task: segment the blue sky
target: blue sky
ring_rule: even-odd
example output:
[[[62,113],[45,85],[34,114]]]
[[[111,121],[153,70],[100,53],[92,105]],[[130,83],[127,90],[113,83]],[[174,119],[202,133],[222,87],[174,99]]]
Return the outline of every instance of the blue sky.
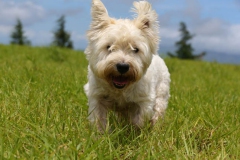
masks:
[[[160,52],[173,51],[176,49],[174,44],[179,38],[179,23],[182,21],[186,23],[190,32],[196,35],[192,41],[192,43],[196,53],[204,51],[218,53],[224,53],[232,55],[240,55],[240,0],[148,0],[159,15],[161,44],[160,45]],[[50,44],[53,38],[53,34],[52,33],[56,27],[56,21],[61,15],[65,15],[66,19],[66,30],[70,32],[74,45],[75,49],[83,49],[86,47],[87,43],[85,35],[91,20],[90,12],[91,6],[91,0],[8,0],[0,0],[0,43],[8,44],[10,40],[10,35],[16,22],[16,18],[20,18],[24,26],[25,33],[33,45],[41,46]],[[102,0],[106,7],[110,16],[117,18],[132,18],[133,13],[130,12],[133,0]]]

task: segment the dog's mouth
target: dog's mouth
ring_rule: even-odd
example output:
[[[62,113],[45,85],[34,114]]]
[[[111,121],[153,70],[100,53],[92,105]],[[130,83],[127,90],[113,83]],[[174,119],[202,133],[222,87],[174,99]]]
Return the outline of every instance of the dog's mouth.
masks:
[[[121,75],[120,76],[116,76],[112,77],[112,81],[115,88],[120,89],[124,88],[128,83],[129,82],[128,78]]]

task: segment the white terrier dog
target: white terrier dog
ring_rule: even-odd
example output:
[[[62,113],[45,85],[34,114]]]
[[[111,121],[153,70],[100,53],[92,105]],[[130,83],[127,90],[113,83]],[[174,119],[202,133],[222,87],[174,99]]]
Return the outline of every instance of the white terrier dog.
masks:
[[[89,62],[88,71],[88,83],[84,86],[85,92],[88,98],[89,112],[89,121],[97,125],[98,129],[102,130],[106,129],[107,119],[107,113],[111,110],[115,112],[117,116],[126,119],[131,124],[141,129],[147,122],[155,124],[159,117],[162,117],[167,106],[169,97],[170,75],[164,61],[158,56],[157,52],[159,44],[159,29],[157,13],[152,9],[150,4],[146,1],[134,2],[134,6],[133,11],[137,14],[133,20],[125,19],[118,19],[110,18],[104,4],[99,0],[92,0],[92,23],[87,35],[89,44],[85,51],[86,56]]]

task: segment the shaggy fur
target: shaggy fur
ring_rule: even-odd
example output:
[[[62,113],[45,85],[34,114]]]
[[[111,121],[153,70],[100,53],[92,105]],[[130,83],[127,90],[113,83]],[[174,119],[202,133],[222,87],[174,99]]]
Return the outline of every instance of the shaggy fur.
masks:
[[[98,125],[99,130],[105,130],[107,122],[107,114],[109,110],[114,111],[118,117],[126,119],[135,126],[141,128],[148,122],[155,124],[159,117],[162,117],[168,104],[170,79],[170,75],[164,61],[158,56],[157,52],[159,44],[159,29],[157,13],[152,9],[150,4],[146,1],[134,2],[134,6],[133,10],[136,14],[134,20],[124,19],[115,19],[109,17],[106,9],[100,0],[92,0],[92,22],[87,35],[89,44],[85,51],[89,63],[88,70],[88,83],[84,86],[85,92],[88,98],[89,111],[89,115],[88,119],[94,124]]]

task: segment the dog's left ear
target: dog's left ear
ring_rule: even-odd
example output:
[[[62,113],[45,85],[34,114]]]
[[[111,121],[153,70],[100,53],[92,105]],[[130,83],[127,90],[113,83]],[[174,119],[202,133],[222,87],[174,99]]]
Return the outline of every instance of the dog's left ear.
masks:
[[[92,21],[91,28],[94,29],[100,29],[107,25],[110,19],[110,16],[109,18],[108,13],[103,3],[99,0],[92,0],[92,10],[91,8]]]
[[[149,39],[149,40],[154,42],[152,45],[152,47],[154,47],[155,52],[158,47],[159,41],[159,26],[157,13],[153,10],[150,3],[146,1],[138,1],[140,2],[135,2],[133,3],[134,7],[132,10],[136,13],[136,18],[135,16],[134,22],[137,27],[142,30]]]

